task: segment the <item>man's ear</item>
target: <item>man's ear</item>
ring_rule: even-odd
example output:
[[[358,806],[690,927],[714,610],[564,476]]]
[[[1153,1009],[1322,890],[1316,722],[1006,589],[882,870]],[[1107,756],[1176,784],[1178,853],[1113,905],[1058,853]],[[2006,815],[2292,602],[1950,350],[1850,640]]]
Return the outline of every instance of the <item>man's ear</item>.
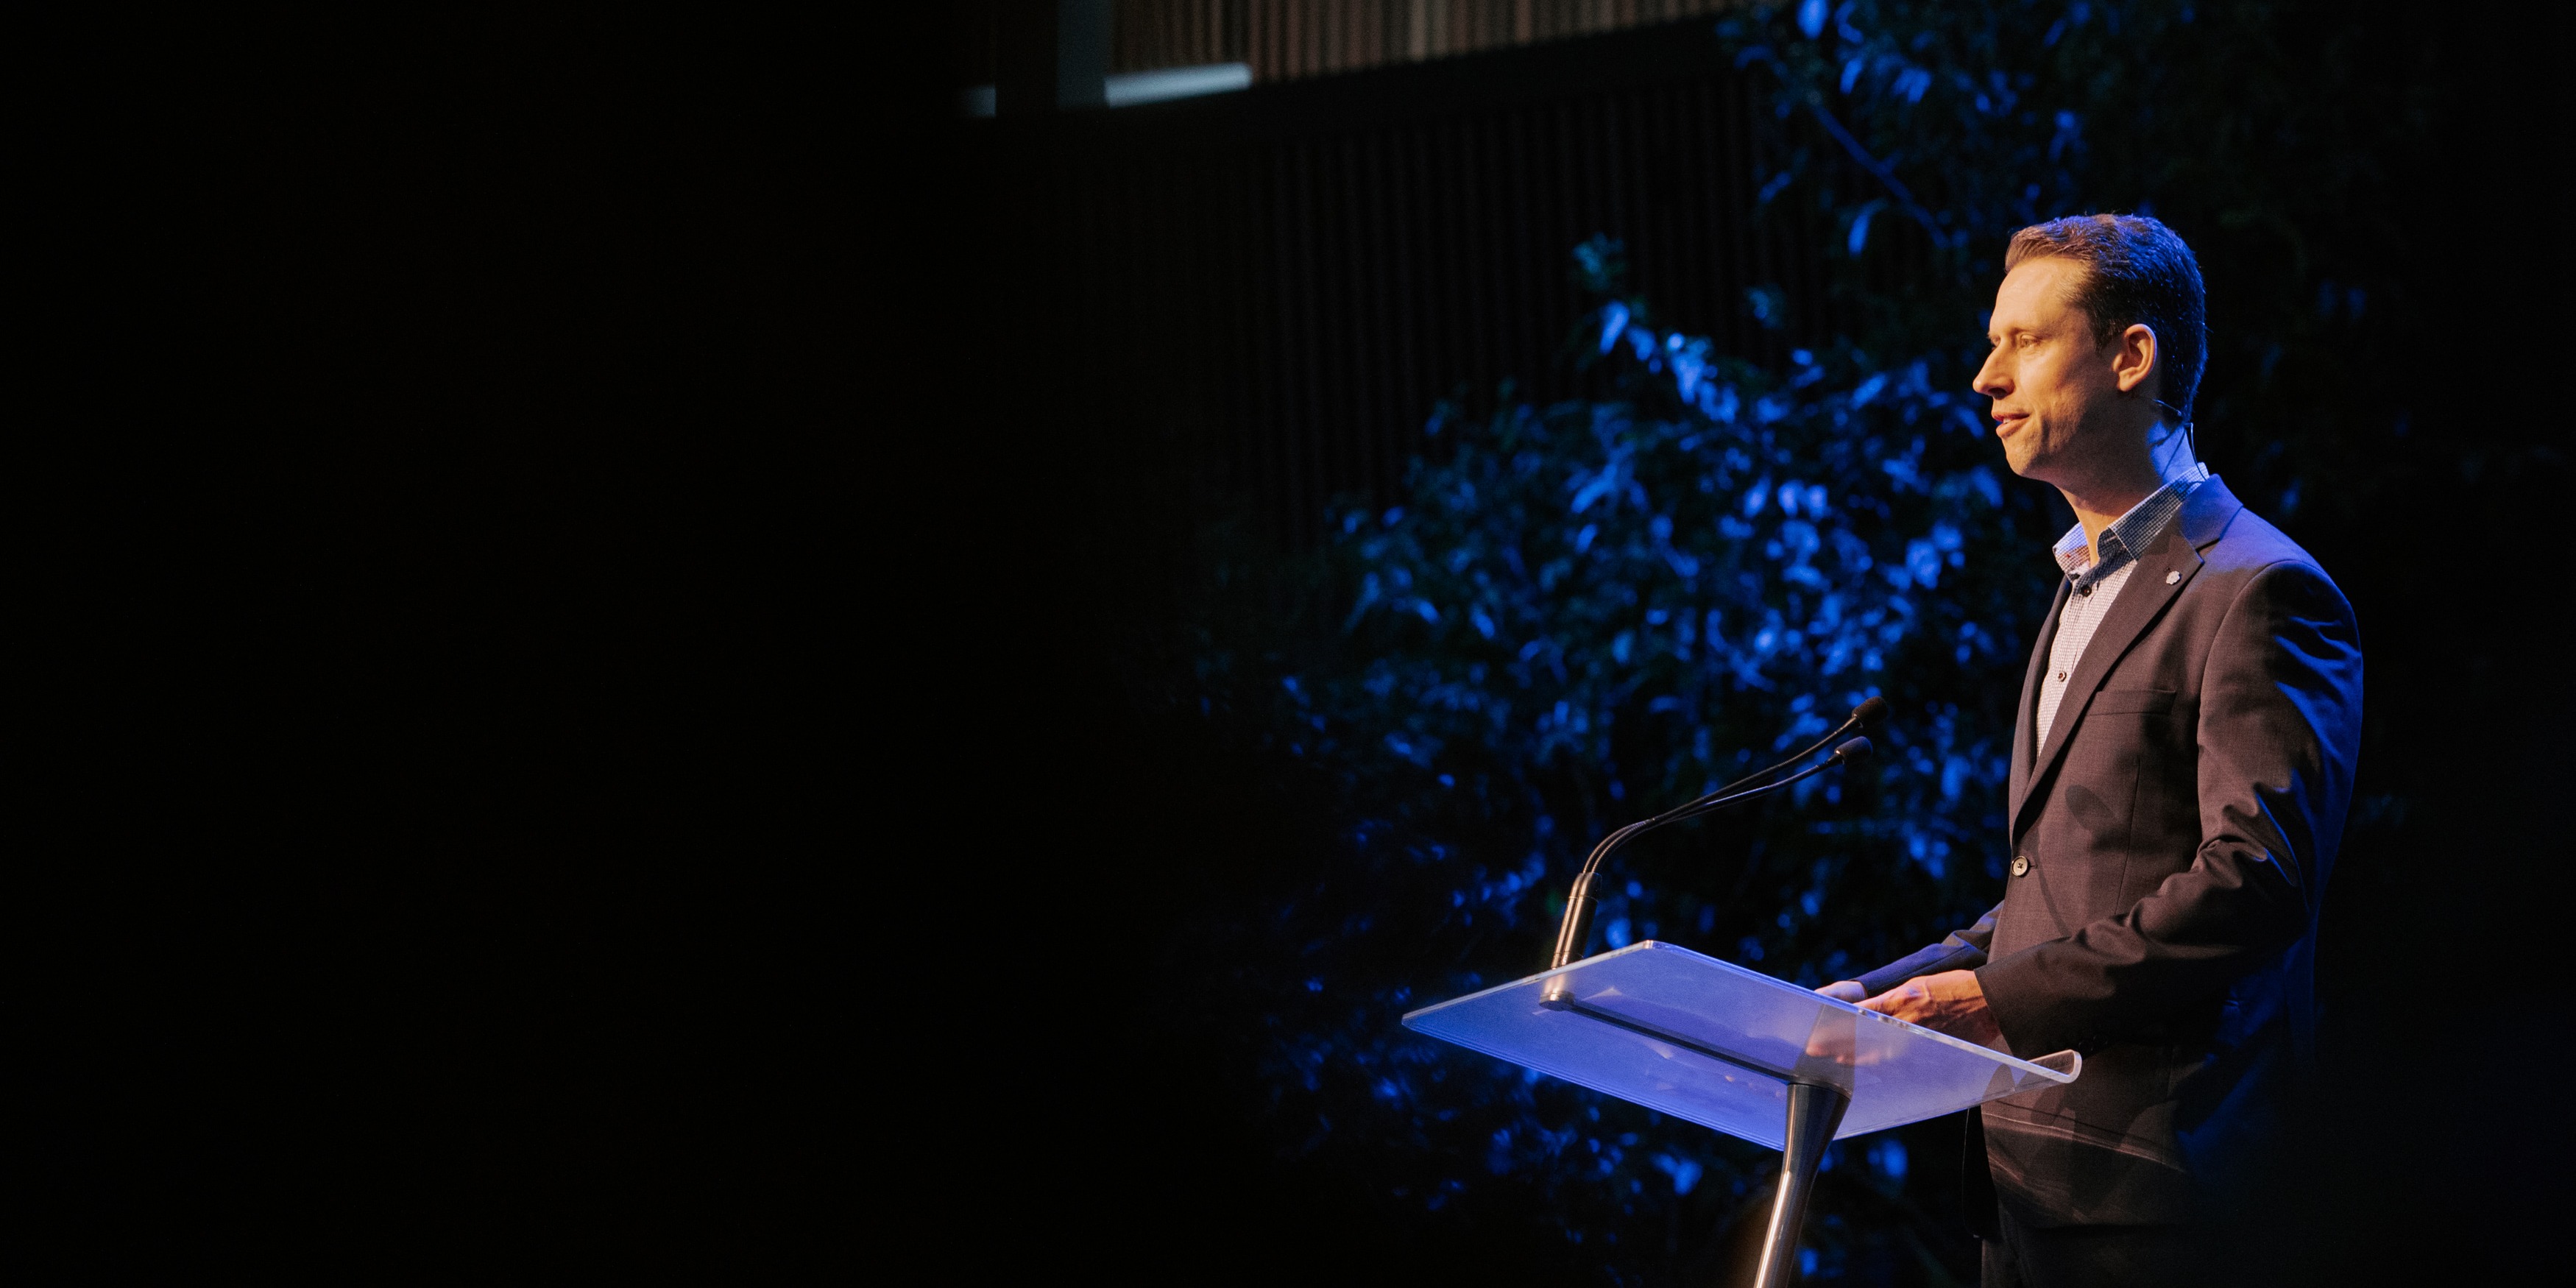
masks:
[[[2148,386],[2155,374],[2159,350],[2157,337],[2151,328],[2143,324],[2131,324],[2114,340],[2113,369],[2117,385],[2123,393],[2155,393]]]

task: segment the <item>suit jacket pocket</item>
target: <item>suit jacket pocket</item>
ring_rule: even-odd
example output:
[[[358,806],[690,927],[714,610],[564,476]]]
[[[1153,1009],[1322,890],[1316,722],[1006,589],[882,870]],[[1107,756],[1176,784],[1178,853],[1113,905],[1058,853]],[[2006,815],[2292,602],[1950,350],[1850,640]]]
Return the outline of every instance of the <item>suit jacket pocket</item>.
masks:
[[[2095,697],[2089,707],[2089,712],[2095,714],[2111,714],[2134,713],[2161,714],[2171,712],[2177,695],[2172,690],[2135,689],[2131,690],[2104,690]]]

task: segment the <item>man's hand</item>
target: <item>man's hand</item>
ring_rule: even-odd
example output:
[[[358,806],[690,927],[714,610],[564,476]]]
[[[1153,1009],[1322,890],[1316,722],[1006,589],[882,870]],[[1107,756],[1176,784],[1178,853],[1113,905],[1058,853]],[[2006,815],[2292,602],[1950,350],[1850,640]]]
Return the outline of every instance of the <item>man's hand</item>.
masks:
[[[1833,999],[1856,1004],[1865,1001],[1868,995],[1864,986],[1859,981],[1840,981],[1817,988],[1815,992]]]
[[[1862,1007],[1985,1046],[2003,1049],[2002,1037],[1973,971],[1957,970],[1910,979],[1898,987],[1859,1003]]]

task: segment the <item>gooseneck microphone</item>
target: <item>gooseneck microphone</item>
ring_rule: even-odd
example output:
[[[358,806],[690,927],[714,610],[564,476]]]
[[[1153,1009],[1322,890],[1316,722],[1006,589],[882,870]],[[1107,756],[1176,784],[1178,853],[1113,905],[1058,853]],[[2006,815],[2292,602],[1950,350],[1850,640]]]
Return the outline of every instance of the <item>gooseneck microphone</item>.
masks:
[[[1883,697],[1871,696],[1857,706],[1844,723],[1816,743],[1786,759],[1658,815],[1622,827],[1604,838],[1589,856],[1571,888],[1549,969],[1565,966],[1583,949],[1597,902],[1590,889],[1601,866],[1610,854],[1645,833],[1784,789],[1824,771],[1866,759],[1874,750],[1866,737],[1854,737],[1835,747],[1831,756],[1788,777],[1748,788],[1812,755],[1846,733],[1882,719],[1890,708]]]

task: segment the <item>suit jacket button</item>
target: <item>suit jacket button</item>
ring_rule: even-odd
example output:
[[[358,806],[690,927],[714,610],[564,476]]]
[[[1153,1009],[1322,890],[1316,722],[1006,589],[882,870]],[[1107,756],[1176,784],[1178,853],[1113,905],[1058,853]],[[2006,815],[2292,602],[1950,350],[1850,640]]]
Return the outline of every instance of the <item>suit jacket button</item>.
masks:
[[[2177,583],[2180,579],[2180,573],[2177,571],[2169,571],[2166,578],[2166,584],[2171,585]]]
[[[2016,855],[2010,866],[2011,874],[2015,877],[2025,876],[2031,865],[2029,858],[2025,855]]]

